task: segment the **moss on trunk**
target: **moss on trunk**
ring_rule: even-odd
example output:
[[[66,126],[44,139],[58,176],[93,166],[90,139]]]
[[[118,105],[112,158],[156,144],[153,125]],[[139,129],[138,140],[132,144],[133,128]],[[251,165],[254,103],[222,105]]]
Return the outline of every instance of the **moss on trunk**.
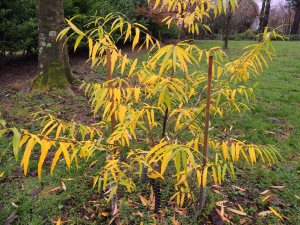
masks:
[[[54,87],[59,88],[64,88],[68,87],[76,81],[71,72],[66,72],[65,66],[63,62],[53,62],[48,66],[41,71],[33,82],[33,88],[46,89]]]

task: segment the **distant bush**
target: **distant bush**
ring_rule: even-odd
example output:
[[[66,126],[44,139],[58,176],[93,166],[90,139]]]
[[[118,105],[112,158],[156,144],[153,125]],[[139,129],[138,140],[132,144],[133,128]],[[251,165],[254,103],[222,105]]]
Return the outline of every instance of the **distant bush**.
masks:
[[[291,35],[287,36],[288,40],[293,41],[300,41],[300,35]]]

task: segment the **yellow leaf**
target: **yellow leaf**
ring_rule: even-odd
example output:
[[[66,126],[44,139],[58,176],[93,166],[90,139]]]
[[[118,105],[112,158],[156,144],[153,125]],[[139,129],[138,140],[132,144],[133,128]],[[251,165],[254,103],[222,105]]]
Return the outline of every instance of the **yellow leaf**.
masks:
[[[201,173],[198,169],[196,173],[197,173],[197,178],[198,186],[200,187],[201,186],[201,182],[202,178]]]
[[[68,150],[67,149],[68,147],[64,148],[63,149],[64,159],[65,159],[68,169],[70,169],[71,165],[71,161]]]
[[[225,161],[226,160],[228,159],[228,149],[227,142],[223,142],[222,145],[222,150]]]
[[[65,143],[62,142],[61,141],[60,146],[56,152],[53,159],[51,166],[50,172],[51,176],[56,165],[59,158],[63,151],[67,151],[67,147],[68,148],[70,144],[69,143]]]
[[[79,35],[77,39],[76,40],[75,44],[74,45],[74,52],[75,52],[80,43],[84,36],[85,35]]]
[[[127,106],[121,105],[119,107],[119,121],[122,123],[124,121],[127,108],[125,107]]]
[[[56,221],[56,225],[61,225],[61,218],[60,218]]]
[[[72,28],[68,27],[64,29],[57,35],[56,41],[60,41],[67,33],[67,32]]]
[[[41,146],[41,153],[38,163],[38,176],[41,180],[41,177],[42,167],[48,152],[51,147],[51,142],[46,140],[47,139],[43,139],[40,144]]]
[[[161,164],[161,174],[165,174],[164,173],[170,160],[170,158],[172,155],[172,151],[170,151],[166,153],[163,158]]]
[[[71,20],[66,19],[66,20],[68,24],[77,34],[82,35],[84,36],[85,34],[74,25],[71,21]]]
[[[143,205],[146,206],[149,204],[148,200],[140,194],[138,194],[139,197]]]
[[[139,41],[140,31],[138,28],[135,28],[135,35],[132,45],[132,49],[133,51],[136,45],[137,45]]]
[[[135,59],[132,65],[128,74],[129,77],[132,75],[136,67],[138,60],[139,59]]]
[[[27,141],[30,137],[31,136],[25,135],[24,135],[20,142],[19,147],[19,148],[23,148],[22,147]]]
[[[55,121],[51,119],[51,120],[46,124],[41,132],[41,134],[43,134],[51,124],[55,122]]]
[[[33,138],[31,138],[27,143],[23,157],[22,162],[21,160],[21,165],[23,165],[24,169],[24,174],[27,175],[29,161],[31,152],[36,143],[37,143],[35,139]]]
[[[110,214],[106,212],[102,212],[101,215],[104,217],[106,217]]]
[[[274,208],[270,207],[269,208],[272,212],[273,214],[279,218],[280,218],[280,220],[284,221],[284,219],[282,215],[277,212]]]
[[[138,103],[139,102],[140,88],[135,88],[134,91],[135,102]]]
[[[130,23],[127,24],[127,29],[124,41],[125,44],[126,42],[129,37],[130,35],[131,37],[131,29],[132,27]]]
[[[91,57],[93,50],[93,41],[91,37],[88,38],[89,52],[89,57]]]
[[[232,212],[239,215],[243,216],[247,216],[247,214],[246,213],[239,210],[233,209],[228,207],[227,209]]]
[[[203,171],[202,182],[202,187],[205,187],[207,183],[207,175],[208,167],[205,167]]]
[[[263,203],[264,202],[271,197],[270,196],[270,195],[267,196],[262,199]]]

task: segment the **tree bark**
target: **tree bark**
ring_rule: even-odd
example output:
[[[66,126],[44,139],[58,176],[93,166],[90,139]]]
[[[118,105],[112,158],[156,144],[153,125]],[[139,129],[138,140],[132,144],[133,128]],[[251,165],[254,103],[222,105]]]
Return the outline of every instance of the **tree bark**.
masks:
[[[266,26],[268,25],[269,19],[270,10],[271,4],[271,0],[266,0],[266,4],[265,8],[264,15],[262,23],[261,31],[263,31]]]
[[[76,80],[73,76],[68,56],[67,47],[63,45],[64,40],[57,42],[56,38],[58,34],[65,26],[64,15],[63,0],[38,0],[37,10],[38,22],[39,33],[38,40],[39,49],[38,68],[38,77],[34,80],[33,85],[36,88],[49,88],[54,87],[63,88],[67,88]]]
[[[292,27],[291,28],[291,34],[294,35],[298,34],[300,21],[300,3],[296,6],[295,10],[295,14]]]
[[[260,15],[259,20],[260,21],[259,24],[259,31],[263,30],[263,20],[265,12],[266,0],[263,0],[262,2],[262,6]]]
[[[225,23],[223,31],[223,47],[224,49],[228,49],[229,36],[231,31],[231,27],[232,13],[233,15],[232,9],[230,3],[228,9],[227,15],[226,13],[224,20],[225,18]]]
[[[230,29],[231,15],[227,15],[225,18],[225,22],[223,41],[223,47],[224,49],[228,49],[228,45],[229,39]]]

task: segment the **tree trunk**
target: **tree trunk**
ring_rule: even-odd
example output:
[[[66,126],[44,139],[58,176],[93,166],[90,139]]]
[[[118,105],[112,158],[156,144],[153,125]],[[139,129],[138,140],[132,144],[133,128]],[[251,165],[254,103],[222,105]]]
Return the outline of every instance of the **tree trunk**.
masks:
[[[39,33],[38,40],[39,47],[38,70],[38,74],[37,78],[33,81],[33,86],[37,88],[49,88],[54,87],[63,88],[67,88],[76,80],[73,76],[68,56],[67,47],[63,45],[64,40],[57,42],[56,38],[58,34],[65,26],[64,15],[63,0],[38,0],[37,12],[38,20]]]
[[[295,9],[295,14],[292,27],[291,30],[291,34],[294,35],[298,34],[299,29],[300,17],[300,2],[297,7]]]
[[[265,8],[263,20],[261,30],[262,32],[267,25],[268,25],[270,10],[271,4],[271,0],[266,0],[266,6]]]
[[[259,20],[259,31],[263,30],[263,20],[265,12],[266,0],[263,0],[262,2],[262,6],[260,15]]]
[[[229,4],[228,10],[227,15],[226,13],[224,20],[225,18],[225,23],[223,33],[223,47],[224,49],[228,49],[229,36],[232,28],[231,27],[232,14],[231,5]]]

